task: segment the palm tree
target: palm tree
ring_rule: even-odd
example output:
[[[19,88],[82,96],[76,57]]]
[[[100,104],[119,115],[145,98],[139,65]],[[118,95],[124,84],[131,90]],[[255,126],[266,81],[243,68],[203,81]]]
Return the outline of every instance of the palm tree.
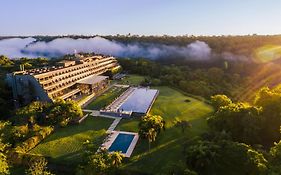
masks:
[[[113,167],[119,167],[117,166],[121,165],[122,161],[124,157],[124,155],[123,155],[119,152],[114,152],[110,154],[111,163]]]
[[[146,134],[148,135],[146,136],[148,140],[149,148],[149,152],[151,147],[151,142],[155,141],[156,139],[157,133],[155,129],[154,128],[150,128]]]
[[[165,123],[162,117],[157,115],[152,116],[148,115],[148,116],[143,117],[140,123],[139,124],[139,135],[143,138],[148,139],[149,145],[149,149],[150,151],[150,146],[151,142],[155,141],[155,140],[157,136],[164,127]]]

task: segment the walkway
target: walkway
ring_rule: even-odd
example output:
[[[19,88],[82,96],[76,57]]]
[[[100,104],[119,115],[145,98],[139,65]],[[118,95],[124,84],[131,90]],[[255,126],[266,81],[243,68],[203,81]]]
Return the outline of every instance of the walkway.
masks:
[[[88,112],[92,113],[89,115],[101,117],[114,119],[114,121],[113,122],[107,130],[107,133],[111,133],[116,127],[121,120],[123,118],[119,117],[115,117],[107,115],[100,114],[100,111],[96,110],[93,110],[83,109],[84,112]]]
[[[119,117],[121,118],[116,118],[108,129],[107,132],[107,133],[111,133],[113,130],[114,132],[114,130],[118,124],[121,120],[123,118]]]

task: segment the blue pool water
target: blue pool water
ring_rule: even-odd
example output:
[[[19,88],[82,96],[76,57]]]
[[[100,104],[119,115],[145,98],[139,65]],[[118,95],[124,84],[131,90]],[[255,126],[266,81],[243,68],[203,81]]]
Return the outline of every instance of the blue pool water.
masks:
[[[109,148],[108,150],[111,152],[112,151],[121,151],[122,153],[126,153],[134,137],[134,135],[130,134],[119,133],[118,135],[112,144]]]
[[[139,113],[146,113],[154,99],[157,94],[158,90],[152,89],[142,88],[138,88],[140,89],[136,89],[130,97],[121,105],[119,109],[122,110],[127,111],[131,111]]]

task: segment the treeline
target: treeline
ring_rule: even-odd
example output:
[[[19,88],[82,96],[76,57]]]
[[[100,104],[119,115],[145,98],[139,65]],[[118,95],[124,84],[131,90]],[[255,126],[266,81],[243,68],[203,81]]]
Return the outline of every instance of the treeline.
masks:
[[[222,175],[227,174],[234,175],[238,174],[269,175],[281,174],[281,135],[280,131],[281,121],[281,88],[279,87],[273,89],[263,88],[256,94],[256,98],[252,105],[241,102],[234,102],[225,95],[216,95],[211,97],[211,103],[215,109],[215,113],[206,120],[211,130],[199,137],[193,138],[185,141],[183,145],[183,153],[185,156],[185,162],[176,162],[168,167],[167,174],[185,174],[194,175],[198,174],[205,175]]]
[[[162,36],[149,36],[127,35],[117,35],[115,36],[105,36],[105,38],[111,40],[118,41],[125,44],[131,43],[135,43],[137,42],[141,44],[149,43],[158,44],[172,45],[185,46],[197,40],[203,41],[207,43],[214,52],[218,53],[229,52],[234,54],[241,55],[250,56],[256,48],[269,44],[276,44],[281,45],[281,35],[257,35],[235,36],[194,36],[190,35],[184,36],[170,36],[166,35]]]
[[[121,35],[117,34],[117,35],[100,36],[112,41],[116,41],[120,42],[124,44],[135,43],[145,45],[149,43],[152,44],[161,44],[170,45],[185,46],[197,40],[203,41],[207,43],[214,52],[219,53],[228,52],[239,55],[252,56],[253,51],[259,47],[266,45],[275,45],[273,44],[281,45],[281,35],[255,35],[233,36],[195,36],[191,35],[175,36],[164,35],[162,36],[158,36],[130,35],[132,34],[125,35]],[[80,35],[67,35],[63,36],[31,36],[38,41],[42,41],[49,42],[55,39],[69,37],[67,38],[80,39],[78,38],[86,39],[98,36],[100,35],[92,35],[88,36]],[[12,37],[0,37],[0,39],[6,39]]]
[[[215,130],[219,132],[224,132],[228,134],[232,139],[236,141],[241,142],[252,145],[261,145],[266,148],[272,146],[274,142],[278,142],[281,138],[280,130],[281,120],[281,109],[280,105],[281,99],[281,91],[280,87],[273,89],[265,88],[261,89],[257,95],[255,100],[252,105],[242,102],[238,102],[234,103],[227,97],[223,95],[217,95],[212,97],[212,104],[216,107],[217,111],[213,116],[209,118],[208,122],[211,127]]]
[[[247,66],[246,64],[237,62],[223,62],[219,65],[214,67],[210,66],[205,68],[197,68],[187,64],[183,65],[164,65],[158,62],[144,59],[118,59],[119,62],[125,71],[127,71],[130,73],[143,75],[147,77],[144,83],[148,85],[166,85],[178,88],[188,93],[196,95],[202,96],[208,99],[213,95],[218,94],[225,94],[233,98],[238,90],[248,81],[247,74],[243,68]]]

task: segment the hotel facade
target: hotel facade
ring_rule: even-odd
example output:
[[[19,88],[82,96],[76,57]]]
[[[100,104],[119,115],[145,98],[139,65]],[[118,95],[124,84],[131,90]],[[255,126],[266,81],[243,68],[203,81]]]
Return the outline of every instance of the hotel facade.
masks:
[[[7,83],[11,86],[15,103],[26,105],[32,101],[43,101],[50,102],[57,98],[68,99],[74,99],[82,95],[87,94],[95,94],[105,88],[108,84],[108,77],[101,75],[107,72],[120,68],[119,64],[115,58],[110,56],[97,55],[85,57],[79,55],[73,60],[65,60],[58,62],[57,66],[46,68],[35,69],[24,71],[20,71],[7,74]]]

